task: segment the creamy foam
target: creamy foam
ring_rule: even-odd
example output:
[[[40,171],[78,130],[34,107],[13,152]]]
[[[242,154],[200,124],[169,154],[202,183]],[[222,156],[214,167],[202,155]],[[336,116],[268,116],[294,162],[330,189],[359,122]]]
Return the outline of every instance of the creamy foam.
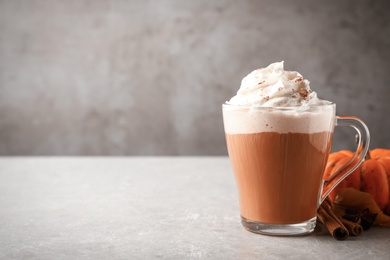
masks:
[[[259,108],[241,107],[225,105],[223,115],[225,132],[228,134],[244,134],[264,132],[295,133],[315,133],[327,131],[333,132],[334,121],[334,116],[335,110],[332,105],[320,106],[313,107],[306,111],[295,110],[297,111],[287,110]]]
[[[318,98],[316,93],[310,88],[308,79],[303,79],[302,75],[294,71],[285,71],[283,67],[283,61],[270,64],[267,68],[258,69],[250,73],[242,80],[240,88],[235,96],[228,101],[224,107],[224,127],[227,134],[266,132],[293,133],[316,133],[326,131],[332,131],[334,124],[334,117],[335,110],[329,101],[322,100]]]
[[[316,93],[310,87],[310,82],[299,73],[295,71],[284,71],[284,61],[270,64],[268,67],[255,70],[242,79],[240,88],[235,96],[230,99],[227,103],[236,105],[247,106],[285,107],[296,106],[318,105],[324,102],[318,98]]]

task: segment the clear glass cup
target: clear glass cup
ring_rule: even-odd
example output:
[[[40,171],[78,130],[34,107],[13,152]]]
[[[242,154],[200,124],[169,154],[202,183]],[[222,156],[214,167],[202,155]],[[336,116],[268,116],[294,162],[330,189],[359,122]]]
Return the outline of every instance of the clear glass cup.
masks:
[[[251,107],[231,105],[226,103],[222,105],[224,127],[228,151],[237,184],[242,225],[248,230],[257,233],[271,235],[298,235],[310,233],[314,230],[316,223],[316,213],[319,206],[333,188],[357,168],[364,158],[368,150],[370,137],[368,128],[360,119],[350,116],[336,116],[336,105],[330,101],[325,104],[305,107]],[[323,180],[323,175],[331,147],[332,139],[335,126],[348,126],[354,128],[358,135],[358,145],[353,157],[340,171],[336,173],[328,180]]]

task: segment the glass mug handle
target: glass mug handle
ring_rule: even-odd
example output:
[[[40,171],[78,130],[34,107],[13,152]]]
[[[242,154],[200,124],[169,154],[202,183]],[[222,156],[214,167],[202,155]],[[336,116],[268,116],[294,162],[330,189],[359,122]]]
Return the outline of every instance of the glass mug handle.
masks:
[[[364,159],[369,148],[370,136],[369,130],[362,120],[356,117],[346,116],[336,116],[336,126],[348,126],[354,128],[357,132],[357,141],[358,143],[357,148],[350,160],[342,167],[328,179],[323,180],[323,189],[322,196],[320,197],[319,206],[335,187],[349,175],[361,164]],[[349,170],[347,172],[343,173],[348,166]]]

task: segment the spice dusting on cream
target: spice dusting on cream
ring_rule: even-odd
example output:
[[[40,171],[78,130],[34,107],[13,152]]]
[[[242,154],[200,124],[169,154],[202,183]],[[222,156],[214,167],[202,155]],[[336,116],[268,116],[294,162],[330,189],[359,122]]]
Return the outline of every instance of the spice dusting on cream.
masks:
[[[284,71],[284,61],[271,63],[268,67],[256,69],[242,79],[240,88],[235,96],[230,99],[227,103],[232,105],[253,106],[276,107],[306,106],[315,105],[319,105],[328,102],[319,99],[316,92],[311,89],[309,80],[303,78],[301,74],[295,71]]]

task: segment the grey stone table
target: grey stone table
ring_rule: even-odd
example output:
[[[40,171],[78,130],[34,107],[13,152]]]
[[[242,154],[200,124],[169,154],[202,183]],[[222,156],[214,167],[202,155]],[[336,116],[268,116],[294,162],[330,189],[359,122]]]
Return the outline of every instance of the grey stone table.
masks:
[[[0,163],[0,259],[203,259],[384,259],[390,259],[390,229],[374,227],[358,237],[352,237],[345,241],[335,241],[322,226],[318,226],[315,232],[307,236],[295,237],[274,237],[253,234],[243,229],[240,223],[237,194],[233,174],[227,157],[108,157],[80,158],[42,157],[34,158],[2,157]]]

